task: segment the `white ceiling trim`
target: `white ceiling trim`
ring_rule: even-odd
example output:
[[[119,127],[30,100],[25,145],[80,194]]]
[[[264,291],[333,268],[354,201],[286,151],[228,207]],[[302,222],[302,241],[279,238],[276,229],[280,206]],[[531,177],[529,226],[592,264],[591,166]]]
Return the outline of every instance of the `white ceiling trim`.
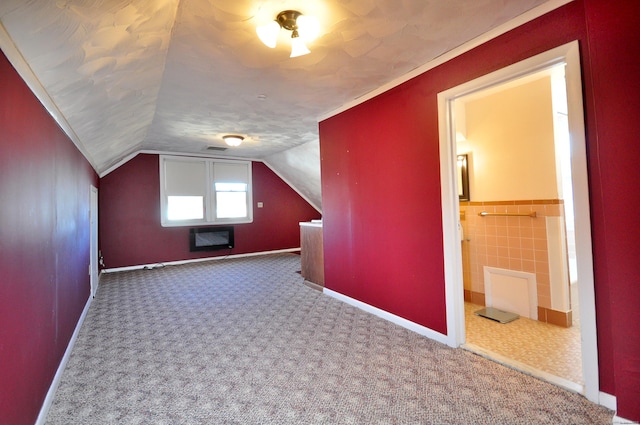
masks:
[[[310,197],[298,190],[297,186],[290,181],[280,172],[265,160],[263,159],[228,156],[229,155],[221,156],[204,152],[200,154],[168,151],[144,150],[139,150],[128,155],[98,175],[102,178],[131,160],[140,154],[165,155],[192,157],[203,157],[230,160],[235,160],[259,162],[263,163],[265,165],[286,183],[300,196],[319,212],[322,212],[321,208]]]
[[[262,159],[256,158],[241,157],[225,155],[218,155],[205,152],[204,151],[200,153],[190,152],[162,151],[157,150],[141,149],[143,150],[138,150],[128,155],[99,174],[100,179],[101,178],[107,175],[140,154],[165,155],[201,158],[213,158],[229,160],[251,161],[256,162],[264,162]]]
[[[298,186],[291,181],[287,178],[278,170],[274,167],[268,162],[263,160],[263,164],[265,165],[275,174],[282,180],[319,213],[322,213],[322,209],[309,197],[305,194],[298,190]]]
[[[377,89],[357,98],[352,101],[345,104],[340,107],[318,117],[319,122],[327,119],[352,108],[367,101],[408,81],[481,45],[535,19],[575,0],[550,0],[550,1],[534,8],[511,20],[465,43],[454,49],[449,51],[404,75],[393,80]]]
[[[13,40],[2,23],[0,21],[0,48],[16,71],[43,106],[45,108],[90,164],[96,173],[98,169],[95,162],[70,125],[62,113],[47,92],[34,72],[16,46]]]

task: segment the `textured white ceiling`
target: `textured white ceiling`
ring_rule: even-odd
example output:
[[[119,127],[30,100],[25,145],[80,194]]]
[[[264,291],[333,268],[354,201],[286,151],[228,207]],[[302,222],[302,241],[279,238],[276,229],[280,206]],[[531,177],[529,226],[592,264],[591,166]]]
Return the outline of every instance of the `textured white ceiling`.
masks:
[[[318,144],[318,118],[548,0],[260,0],[1,0],[0,21],[24,59],[77,136],[99,174],[139,150],[203,153],[208,145],[223,146],[222,134],[239,133],[248,137],[240,147],[228,149],[220,155],[257,159],[274,158],[274,163],[286,164],[300,152],[289,156],[282,152],[309,143]],[[256,26],[275,18],[279,10],[296,9],[320,19],[322,35],[310,45],[311,55],[289,59],[289,41],[284,30],[276,50],[265,47],[254,34]],[[301,151],[317,152],[314,148]]]

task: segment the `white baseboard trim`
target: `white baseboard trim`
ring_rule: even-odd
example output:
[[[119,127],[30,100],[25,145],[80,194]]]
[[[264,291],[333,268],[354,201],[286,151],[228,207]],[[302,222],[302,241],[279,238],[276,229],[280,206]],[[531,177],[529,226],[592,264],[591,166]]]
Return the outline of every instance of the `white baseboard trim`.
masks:
[[[617,411],[617,401],[616,397],[608,393],[600,392],[599,397],[598,404],[611,410]],[[640,423],[638,422],[620,417],[616,414],[612,420],[612,425],[630,425],[636,424]]]
[[[420,325],[360,301],[329,289],[323,287],[323,293],[348,304],[370,313],[417,333],[446,345],[448,342],[447,336]],[[525,371],[527,373],[557,385],[573,392],[582,393],[583,389],[578,385],[570,383],[560,378],[550,376],[541,376],[537,370],[536,373],[529,373]],[[611,410],[615,411],[617,407],[616,397],[600,391],[598,404]],[[623,425],[638,424],[637,422],[631,421],[620,417],[616,415],[613,419],[613,425]],[[476,347],[461,347],[481,355],[483,354],[475,350]]]
[[[160,266],[177,265],[209,261],[258,256],[283,253],[292,253],[301,251],[301,248],[289,248],[291,249],[286,249],[239,254],[194,259],[182,260],[158,263],[130,266],[115,268],[103,269],[101,273],[109,273],[154,268]]]
[[[337,292],[324,288],[323,293],[334,298],[353,306],[379,317],[407,329],[434,340],[447,345],[447,336],[428,328],[383,310],[360,301]]]
[[[77,339],[79,332],[91,305],[93,297],[89,296],[82,313],[77,323],[74,331],[63,356],[59,364],[58,368],[50,386],[38,416],[35,425],[44,425],[46,421],[47,415],[55,396],[56,391],[58,387],[70,356],[74,345]]]
[[[601,392],[599,392],[598,403],[598,404],[603,406],[611,410],[616,411],[617,409],[617,404],[616,397],[607,393]]]
[[[599,395],[599,404],[611,410],[617,411],[617,401],[615,396],[606,393],[600,392]],[[620,417],[616,413],[612,420],[612,425],[629,425],[638,424],[638,422]]]
[[[631,425],[638,424],[638,422],[633,421],[622,418],[616,415],[616,416],[613,417],[612,425]]]

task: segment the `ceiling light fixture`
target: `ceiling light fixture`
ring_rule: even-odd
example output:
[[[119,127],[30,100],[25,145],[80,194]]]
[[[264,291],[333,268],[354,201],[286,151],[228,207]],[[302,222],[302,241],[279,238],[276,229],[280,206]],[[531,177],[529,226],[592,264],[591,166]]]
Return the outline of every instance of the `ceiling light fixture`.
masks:
[[[281,28],[292,32],[291,39],[292,47],[290,56],[291,58],[308,54],[310,52],[305,43],[311,41],[317,37],[319,33],[319,23],[317,19],[313,17],[304,16],[300,12],[293,10],[285,10],[277,15],[276,20],[257,28],[256,32],[261,41],[267,46],[275,49],[278,37]]]
[[[222,137],[226,144],[230,146],[235,147],[240,145],[244,139],[244,137],[239,135],[226,135]]]

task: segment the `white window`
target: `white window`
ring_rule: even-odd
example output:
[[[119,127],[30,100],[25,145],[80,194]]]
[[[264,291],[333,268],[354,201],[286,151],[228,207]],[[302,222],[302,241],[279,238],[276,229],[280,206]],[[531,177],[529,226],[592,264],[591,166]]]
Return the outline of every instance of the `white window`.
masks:
[[[170,196],[167,197],[167,219],[170,221],[190,220],[199,219],[204,219],[204,198],[201,196]]]
[[[216,205],[216,215],[220,218],[232,218],[245,217],[247,214],[247,185],[243,183],[218,183],[214,183],[216,195],[215,201]]]
[[[161,226],[184,226],[202,224],[231,224],[252,222],[251,166],[251,162],[171,156],[161,155],[160,161],[161,215]]]

